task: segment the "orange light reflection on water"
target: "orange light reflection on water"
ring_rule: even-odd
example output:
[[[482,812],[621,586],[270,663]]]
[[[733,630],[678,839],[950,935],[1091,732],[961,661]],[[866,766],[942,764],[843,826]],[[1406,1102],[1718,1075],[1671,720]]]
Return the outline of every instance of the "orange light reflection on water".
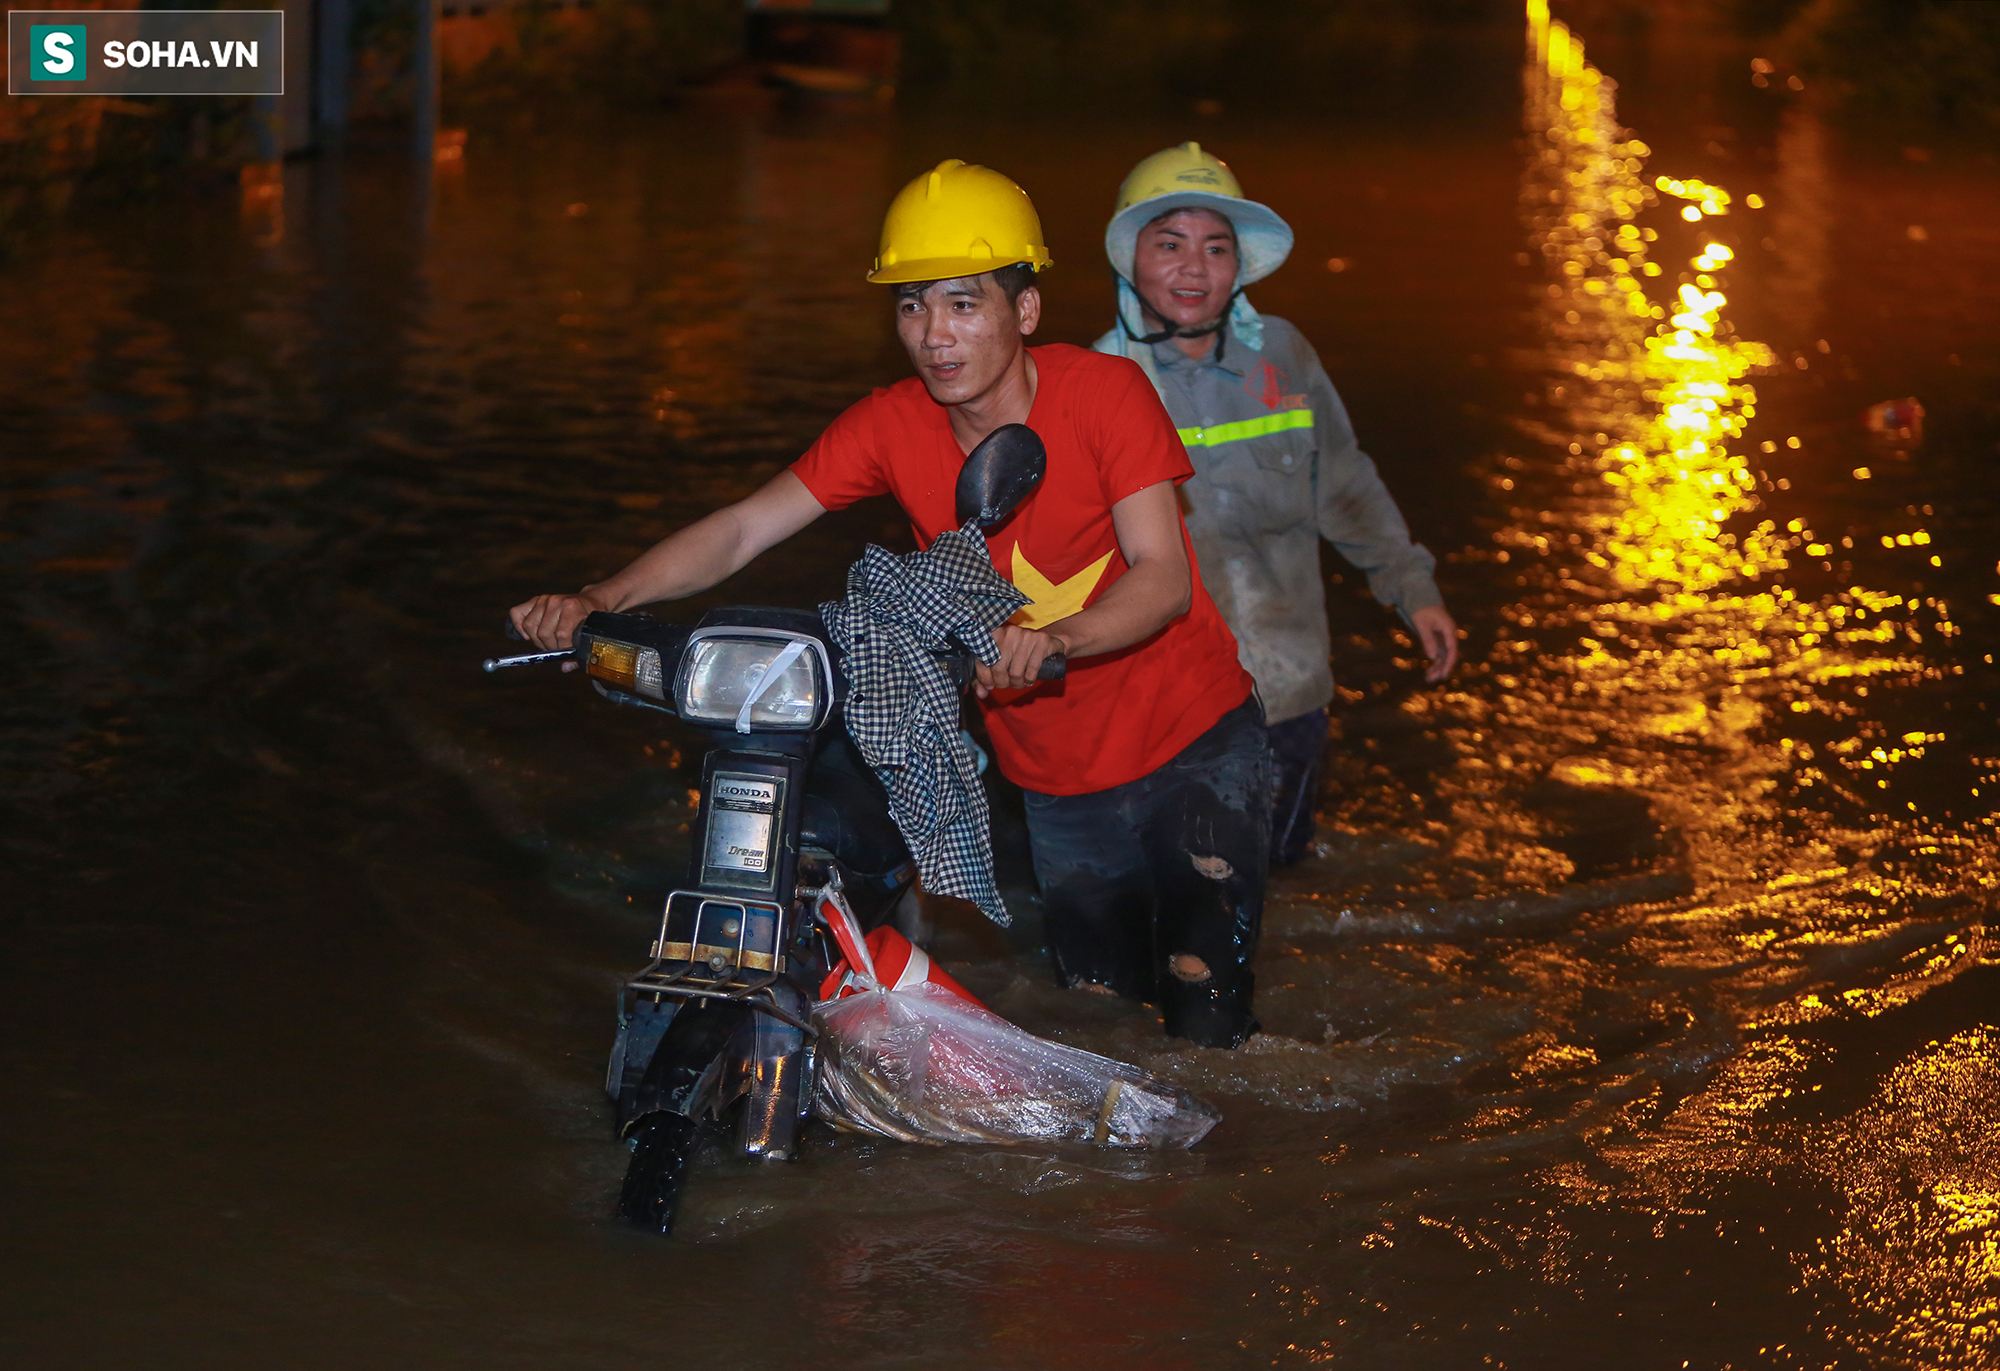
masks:
[[[1768,523],[1742,536],[1724,529],[1729,520],[1756,508],[1755,477],[1744,458],[1731,450],[1755,414],[1756,392],[1743,378],[1776,358],[1762,343],[1738,341],[1720,313],[1728,301],[1716,279],[1735,255],[1727,244],[1710,240],[1689,263],[1696,271],[1665,304],[1652,301],[1644,282],[1664,274],[1648,257],[1658,233],[1634,222],[1659,199],[1640,174],[1650,150],[1616,125],[1613,82],[1584,60],[1583,45],[1539,3],[1530,6],[1531,38],[1540,60],[1529,69],[1530,133],[1540,142],[1541,175],[1531,180],[1529,212],[1554,277],[1542,312],[1559,365],[1578,379],[1564,393],[1578,437],[1573,452],[1589,458],[1603,484],[1623,498],[1606,501],[1583,521],[1593,541],[1581,554],[1625,591],[1695,592],[1785,567],[1784,547]],[[1658,190],[1690,199],[1705,215],[1727,214],[1728,192],[1720,187],[1659,177]]]
[[[1800,518],[1765,519],[1747,433],[1758,413],[1754,375],[1778,362],[1769,346],[1739,337],[1727,315],[1727,279],[1738,254],[1720,225],[1734,200],[1727,188],[1695,178],[1643,175],[1652,150],[1616,123],[1615,83],[1586,60],[1582,43],[1537,0],[1530,0],[1526,108],[1535,161],[1524,185],[1524,209],[1549,270],[1539,314],[1551,369],[1549,421],[1529,427],[1532,435],[1568,451],[1569,488],[1539,509],[1515,508],[1513,524],[1496,535],[1502,558],[1545,563],[1567,603],[1518,613],[1523,627],[1547,627],[1586,614],[1592,629],[1561,669],[1573,678],[1569,694],[1597,697],[1720,689],[1745,723],[1766,713],[1850,717],[1873,679],[1906,682],[1955,670],[1910,650],[1932,634],[1947,640],[1958,633],[1943,599],[1877,592],[1860,585],[1806,600],[1782,579],[1795,558],[1815,559],[1829,573],[1839,552]],[[1877,746],[1880,731],[1862,720],[1851,740],[1820,749],[1785,739],[1781,768],[1792,790],[1831,786],[1871,809],[1891,767],[1918,753]],[[1675,199],[1706,229],[1681,271],[1657,263],[1662,232],[1639,221]],[[1675,717],[1717,709],[1713,698],[1653,710],[1653,732],[1676,733]],[[1502,641],[1494,661],[1530,656],[1536,645]],[[1892,546],[1927,546],[1927,530],[1884,539]],[[1845,683],[1854,698],[1827,689]]]
[[[1990,1125],[2000,1075],[1991,1032],[1971,1032],[1911,1057],[1860,1111],[1811,1123],[1780,1120],[1826,1050],[1795,1031],[1833,1016],[1875,1016],[1910,1001],[1989,955],[1979,930],[1919,936],[1922,908],[1980,907],[2000,881],[1988,814],[1955,826],[1906,812],[1883,797],[1895,769],[1950,743],[1950,728],[1887,724],[1885,693],[1962,670],[1948,656],[1958,631],[1942,598],[1862,587],[1802,593],[1800,572],[1833,573],[1838,541],[1764,505],[1779,488],[1754,467],[1755,376],[1778,361],[1766,345],[1738,337],[1729,320],[1730,191],[1698,179],[1643,175],[1650,150],[1615,122],[1615,83],[1586,62],[1582,43],[1531,0],[1525,110],[1533,150],[1523,208],[1549,269],[1537,315],[1551,373],[1543,421],[1523,427],[1561,457],[1554,482],[1538,484],[1533,462],[1511,457],[1493,485],[1516,501],[1494,557],[1529,590],[1491,657],[1496,693],[1461,698],[1473,726],[1459,749],[1477,775],[1482,735],[1500,773],[1534,773],[1586,793],[1639,792],[1678,825],[1698,897],[1654,916],[1661,963],[1717,968],[1761,988],[1767,1007],[1741,1029],[1762,1034],[1659,1122],[1645,1119],[1599,1151],[1621,1173],[1623,1200],[1691,1214],[1717,1173],[1816,1172],[1846,1197],[1840,1230],[1798,1259],[1805,1288],[1826,1291],[1827,1336],[1902,1364],[1990,1366],[2000,1342],[2000,1161]],[[1888,946],[1910,939],[1893,972],[1858,985],[1815,984],[1825,959]],[[1929,549],[1926,529],[1882,536],[1884,548]],[[1690,235],[1700,236],[1684,267],[1653,260]],[[1542,651],[1541,635],[1577,632],[1573,652]]]

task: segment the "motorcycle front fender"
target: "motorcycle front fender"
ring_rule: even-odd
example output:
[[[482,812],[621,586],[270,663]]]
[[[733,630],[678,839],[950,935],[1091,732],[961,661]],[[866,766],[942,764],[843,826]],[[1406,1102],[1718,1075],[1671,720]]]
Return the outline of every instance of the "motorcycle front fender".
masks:
[[[612,1046],[604,1090],[614,1102],[639,1087],[661,1039],[672,1019],[685,1001],[662,997],[639,997],[628,1007],[626,1003],[629,991],[621,990],[619,1001],[619,1027]]]
[[[693,1000],[682,1005],[667,1024],[638,1087],[621,1093],[618,1104],[618,1133],[625,1138],[636,1121],[653,1112],[663,1111],[693,1118],[710,1109],[732,1059],[731,1040],[750,1029],[751,1010],[745,1005],[725,1001]]]
[[[738,1131],[739,1148],[744,1156],[768,1161],[788,1160],[795,1156],[799,1132],[812,1104],[814,1054],[805,1034],[795,1026],[766,1014],[755,1014],[746,1055],[737,1064],[742,1076],[724,1096],[730,1099],[737,1090],[746,1096]],[[781,1006],[798,1018],[805,1018],[811,1007],[804,994],[789,983],[773,988]]]

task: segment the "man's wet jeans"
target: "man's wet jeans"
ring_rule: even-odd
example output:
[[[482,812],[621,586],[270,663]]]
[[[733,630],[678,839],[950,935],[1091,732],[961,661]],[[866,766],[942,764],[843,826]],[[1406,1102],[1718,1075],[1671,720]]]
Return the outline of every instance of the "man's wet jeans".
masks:
[[[1259,936],[1269,843],[1271,764],[1260,708],[1253,695],[1152,774],[1108,790],[1069,797],[1027,792],[1027,817],[1057,975],[1069,986],[1097,984],[1162,1008],[1167,1033],[1205,1046],[1236,1047],[1255,1031],[1252,966]],[[1205,971],[1176,958],[1198,958]]]

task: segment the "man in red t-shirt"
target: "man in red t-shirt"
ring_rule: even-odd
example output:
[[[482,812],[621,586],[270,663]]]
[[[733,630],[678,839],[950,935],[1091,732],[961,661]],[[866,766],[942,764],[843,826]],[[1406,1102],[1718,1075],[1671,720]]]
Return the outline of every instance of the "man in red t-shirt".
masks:
[[[954,483],[969,450],[1001,424],[1027,423],[1048,448],[1044,484],[991,541],[993,564],[1033,601],[994,634],[1001,661],[977,669],[977,691],[1001,772],[1024,789],[1031,842],[1058,974],[1065,984],[1160,1004],[1169,1034],[1233,1048],[1257,1028],[1250,1010],[1268,842],[1268,761],[1259,706],[1229,630],[1197,577],[1174,486],[1193,474],[1184,447],[1148,379],[1132,362],[1062,345],[1027,348],[1041,311],[1034,275],[1049,262],[1033,207],[1019,187],[993,171],[949,161],[911,182],[890,208],[872,281],[894,286],[897,330],[919,375],[866,397],[837,419],[801,459],[754,494],[671,535],[617,574],[574,595],[541,595],[513,609],[516,627],[545,650],[563,649],[586,614],[686,596],[711,586],[828,511],[883,492],[899,501],[923,546],[954,525]],[[1051,652],[1070,659],[1063,682],[1037,685],[1037,670]]]

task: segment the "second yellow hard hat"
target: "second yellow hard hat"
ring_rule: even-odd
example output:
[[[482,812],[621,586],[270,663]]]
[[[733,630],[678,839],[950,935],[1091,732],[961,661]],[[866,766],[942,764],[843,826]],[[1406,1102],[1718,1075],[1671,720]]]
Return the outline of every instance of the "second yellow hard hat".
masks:
[[[1293,245],[1293,230],[1269,207],[1246,198],[1236,177],[1222,160],[1192,141],[1153,154],[1137,164],[1121,185],[1106,236],[1106,252],[1121,277],[1132,277],[1137,234],[1151,220],[1179,209],[1209,209],[1229,219],[1237,233],[1242,260],[1237,285],[1244,286],[1267,276],[1283,264]]]
[[[1026,193],[1006,175],[952,158],[914,179],[898,193],[885,216],[877,258],[867,280],[886,285],[977,275],[1018,263],[1030,264],[1038,272],[1052,265],[1035,208]]]

